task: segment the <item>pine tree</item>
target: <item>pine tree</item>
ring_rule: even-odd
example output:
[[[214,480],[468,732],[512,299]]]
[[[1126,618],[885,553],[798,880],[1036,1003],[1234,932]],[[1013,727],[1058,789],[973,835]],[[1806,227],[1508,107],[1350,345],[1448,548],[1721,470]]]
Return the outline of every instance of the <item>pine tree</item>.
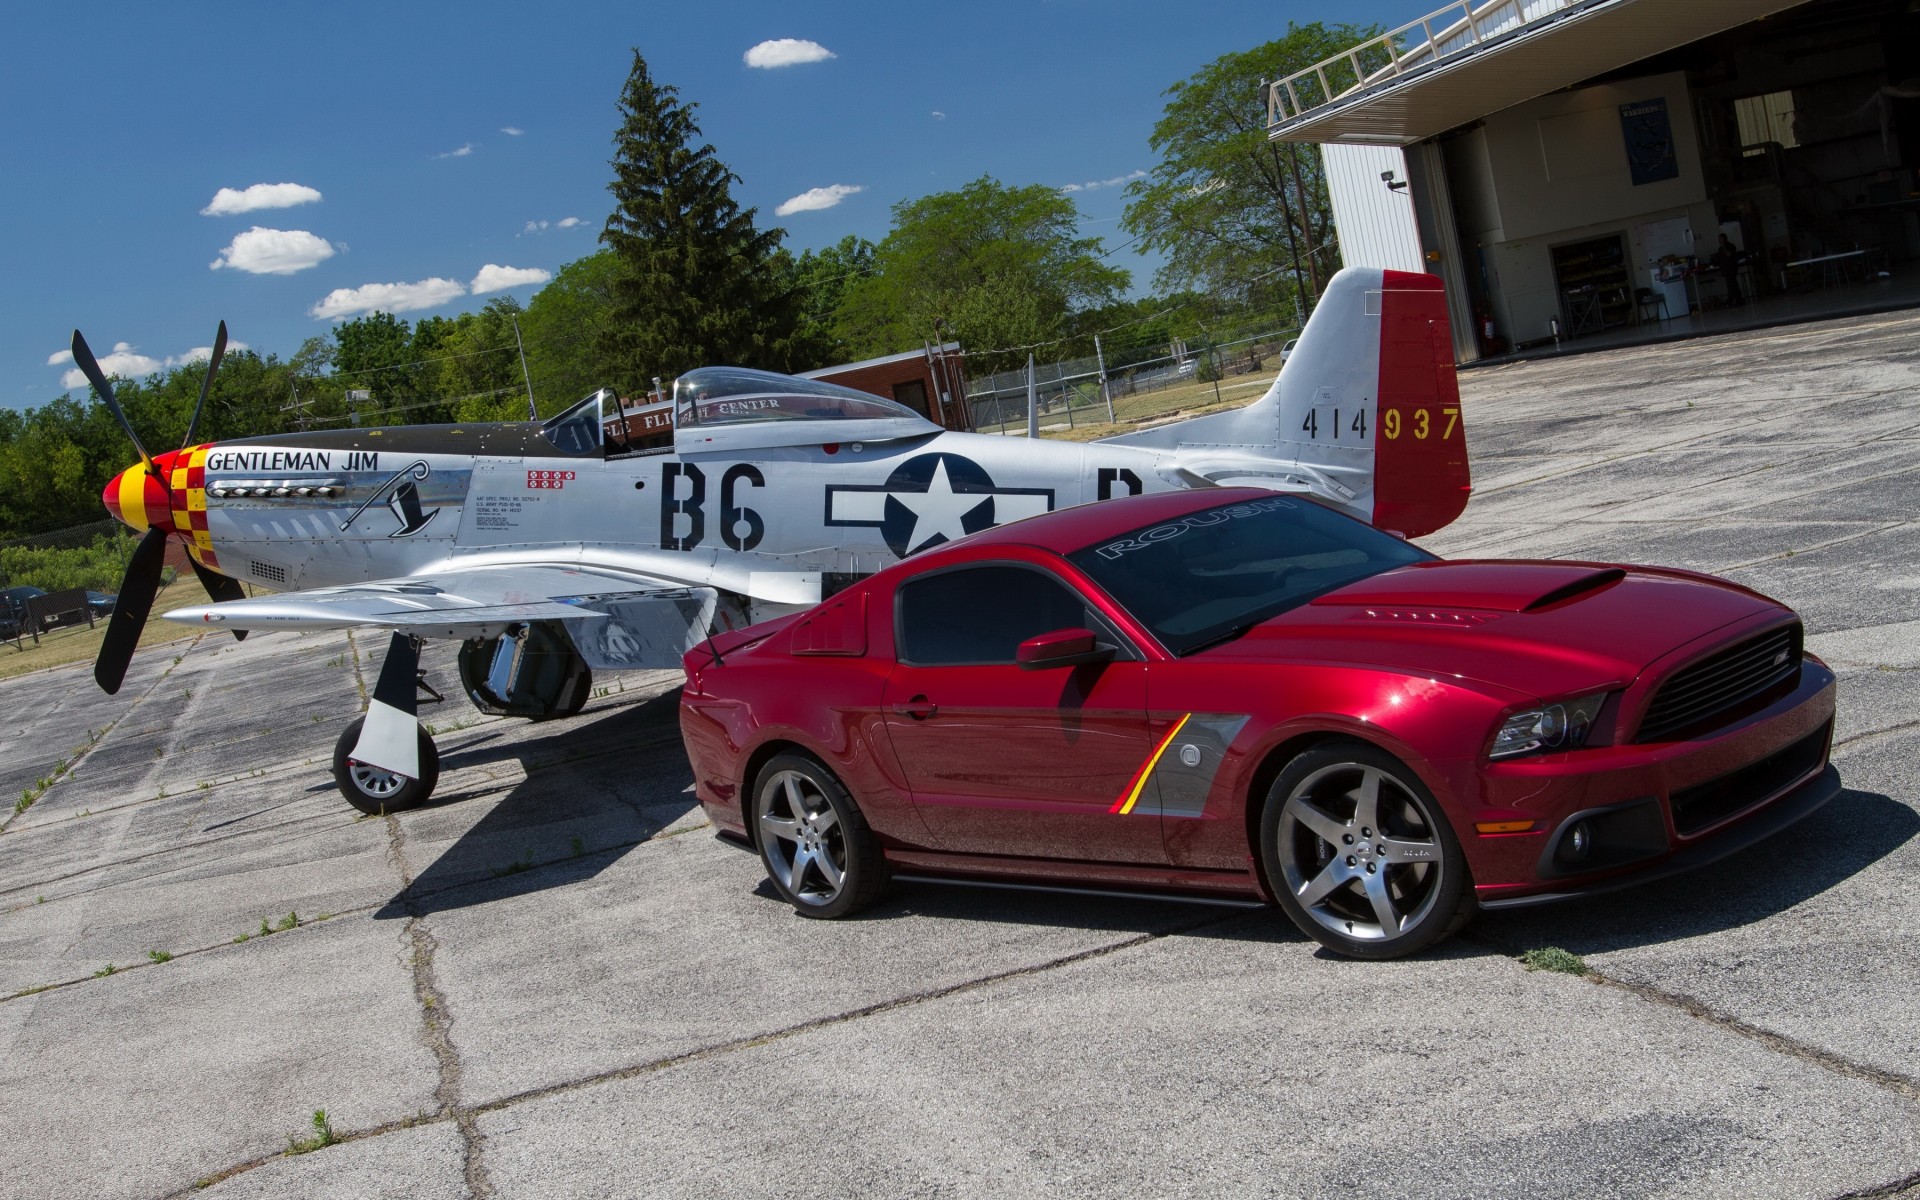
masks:
[[[783,231],[756,229],[753,209],[739,209],[729,187],[739,181],[700,139],[691,104],[678,101],[676,87],[655,84],[638,50],[620,104],[624,119],[615,139],[613,192],[616,203],[600,237],[619,262],[609,318],[598,340],[602,363],[620,394],[633,396],[648,388],[654,375],[667,379],[696,366],[722,364],[788,370],[802,310],[789,274],[775,263]]]

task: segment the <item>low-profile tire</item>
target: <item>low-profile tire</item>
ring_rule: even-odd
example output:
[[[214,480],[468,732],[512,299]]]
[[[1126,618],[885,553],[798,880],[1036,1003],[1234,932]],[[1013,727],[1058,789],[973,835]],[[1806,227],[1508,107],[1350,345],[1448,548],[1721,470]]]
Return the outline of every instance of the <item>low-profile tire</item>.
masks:
[[[337,788],[352,806],[364,814],[379,815],[407,810],[424,803],[431,795],[437,783],[439,764],[436,745],[424,728],[418,729],[418,751],[421,776],[417,779],[409,779],[396,773],[353,762],[350,756],[358,741],[365,718],[359,716],[346,727],[336,744],[333,760],[333,774]]]
[[[1476,911],[1468,870],[1454,830],[1431,792],[1414,772],[1379,748],[1352,740],[1309,748],[1286,765],[1268,793],[1260,824],[1260,850],[1268,879],[1283,910],[1302,931],[1339,955],[1360,959],[1392,959],[1423,951],[1461,928]]]
[[[771,883],[802,916],[823,919],[846,917],[872,904],[888,884],[885,858],[862,813],[840,781],[819,762],[800,754],[788,753],[776,756],[762,768],[753,784],[751,814],[756,844]]]

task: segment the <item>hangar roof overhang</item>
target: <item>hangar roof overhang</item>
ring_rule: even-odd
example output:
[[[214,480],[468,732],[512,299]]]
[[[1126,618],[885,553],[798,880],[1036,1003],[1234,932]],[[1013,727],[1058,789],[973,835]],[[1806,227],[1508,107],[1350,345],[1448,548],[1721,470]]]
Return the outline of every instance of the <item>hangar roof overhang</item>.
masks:
[[[1409,145],[1523,102],[1803,3],[1799,0],[1479,0],[1463,0],[1268,87],[1269,135],[1273,141]]]

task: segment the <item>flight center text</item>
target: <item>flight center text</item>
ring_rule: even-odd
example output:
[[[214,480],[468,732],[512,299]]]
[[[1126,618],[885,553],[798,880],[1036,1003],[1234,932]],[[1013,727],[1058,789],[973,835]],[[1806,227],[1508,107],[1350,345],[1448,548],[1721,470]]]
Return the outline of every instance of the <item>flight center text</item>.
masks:
[[[280,473],[302,471],[330,471],[334,469],[333,452],[321,450],[228,449],[209,452],[204,467],[208,472]],[[353,451],[345,453],[341,469],[348,471],[375,471],[379,469],[378,452]]]

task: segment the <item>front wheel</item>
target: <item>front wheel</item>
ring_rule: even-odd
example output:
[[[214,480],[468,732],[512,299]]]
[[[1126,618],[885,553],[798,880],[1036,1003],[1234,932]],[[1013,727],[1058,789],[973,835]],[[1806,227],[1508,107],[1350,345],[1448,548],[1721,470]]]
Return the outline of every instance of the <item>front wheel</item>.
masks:
[[[854,801],[834,775],[813,759],[797,754],[781,754],[767,763],[754,782],[752,817],[759,851],[771,882],[801,915],[814,918],[843,918],[871,904],[886,887],[886,865],[879,845]]]
[[[1306,751],[1287,765],[1271,789],[1262,815],[1261,851],[1270,882],[1284,911],[1301,930],[1337,954],[1360,959],[1393,959],[1421,951],[1461,928],[1475,911],[1464,856],[1447,819],[1428,789],[1408,767],[1374,746],[1343,742]]]
[[[383,815],[417,807],[430,797],[437,783],[439,768],[437,748],[423,727],[418,730],[418,753],[421,776],[415,780],[394,772],[353,761],[350,756],[357,745],[365,716],[352,720],[337,741],[333,759],[333,773],[337,788],[352,806],[366,815]]]

